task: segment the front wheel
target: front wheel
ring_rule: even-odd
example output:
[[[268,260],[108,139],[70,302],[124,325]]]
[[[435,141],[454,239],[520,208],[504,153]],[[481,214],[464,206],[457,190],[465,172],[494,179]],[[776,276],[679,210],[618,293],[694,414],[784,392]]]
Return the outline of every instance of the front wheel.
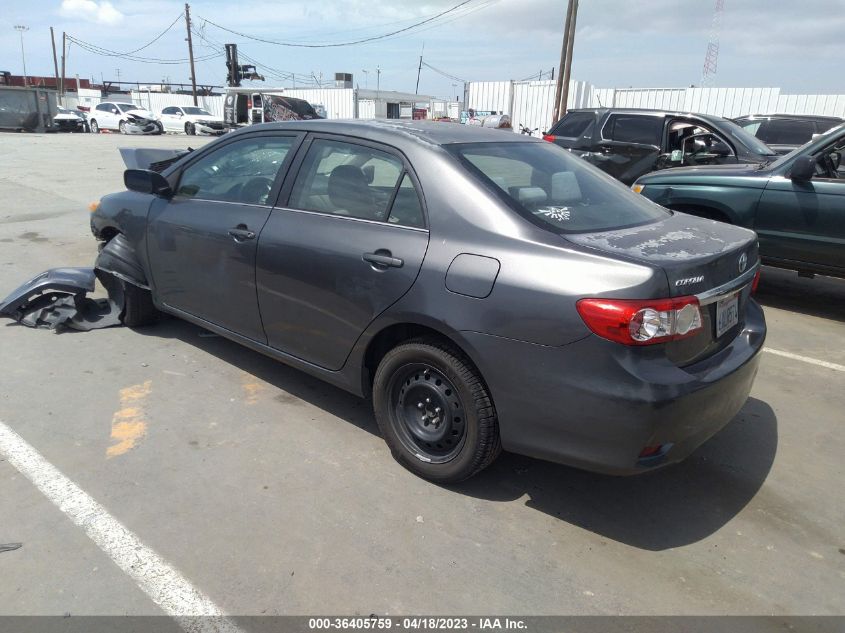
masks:
[[[124,121],[120,121],[119,124],[118,128],[120,133],[122,134],[126,134],[126,122]]]
[[[196,129],[194,125],[190,122],[186,122],[185,127],[185,131],[186,135],[195,135],[196,133]]]
[[[90,132],[94,134],[98,134],[99,132],[99,127],[97,121],[92,119],[89,124]]]
[[[395,459],[406,468],[425,479],[440,483],[454,483],[469,478],[489,465],[502,452],[496,412],[487,388],[478,372],[464,355],[449,345],[434,340],[418,339],[400,345],[387,353],[376,371],[373,388],[374,411],[379,427]]]

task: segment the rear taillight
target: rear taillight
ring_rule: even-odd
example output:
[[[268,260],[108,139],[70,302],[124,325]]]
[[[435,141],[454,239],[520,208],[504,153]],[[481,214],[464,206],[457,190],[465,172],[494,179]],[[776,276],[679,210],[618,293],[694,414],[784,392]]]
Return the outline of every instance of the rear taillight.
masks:
[[[252,102],[251,98],[248,98],[247,101],[247,109],[252,109]]]
[[[545,134],[542,137],[544,141],[550,142],[554,142],[555,140],[555,135]]]
[[[757,290],[759,283],[761,275],[761,268],[758,267],[752,282],[751,290],[751,294],[755,294]]]
[[[694,335],[702,329],[702,319],[698,299],[692,295],[678,298],[650,300],[585,299],[577,301],[577,310],[587,326],[597,335],[612,341],[628,345],[647,345],[671,341]]]

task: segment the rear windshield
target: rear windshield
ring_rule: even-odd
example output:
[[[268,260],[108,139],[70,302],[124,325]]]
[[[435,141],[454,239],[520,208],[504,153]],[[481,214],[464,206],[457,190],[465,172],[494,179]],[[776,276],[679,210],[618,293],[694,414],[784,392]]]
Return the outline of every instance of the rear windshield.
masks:
[[[569,112],[550,131],[549,134],[569,138],[577,138],[592,130],[592,125],[595,119],[595,114],[591,112]],[[586,136],[592,136],[591,133]]]
[[[493,143],[452,144],[444,146],[461,161],[471,173],[501,197],[514,209],[537,224],[555,232],[564,233],[605,231],[644,224],[667,218],[670,212],[631,191],[619,182],[557,145],[543,142]]]

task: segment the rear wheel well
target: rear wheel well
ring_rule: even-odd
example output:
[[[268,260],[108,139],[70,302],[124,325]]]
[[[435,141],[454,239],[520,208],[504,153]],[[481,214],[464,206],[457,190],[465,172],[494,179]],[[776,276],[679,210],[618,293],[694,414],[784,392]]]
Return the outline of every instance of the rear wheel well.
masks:
[[[670,205],[670,209],[704,218],[718,221],[733,224],[726,214],[721,211],[711,207],[694,205],[680,204],[676,205]]]
[[[100,236],[103,241],[107,243],[117,235],[119,234],[118,228],[110,227],[104,227],[100,232]]]
[[[438,341],[448,345],[467,359],[467,361],[474,365],[465,352],[451,338],[432,328],[418,324],[408,323],[403,323],[390,326],[379,332],[370,342],[365,353],[362,381],[365,394],[370,394],[376,370],[384,356],[392,349],[404,342],[415,339],[422,338]]]

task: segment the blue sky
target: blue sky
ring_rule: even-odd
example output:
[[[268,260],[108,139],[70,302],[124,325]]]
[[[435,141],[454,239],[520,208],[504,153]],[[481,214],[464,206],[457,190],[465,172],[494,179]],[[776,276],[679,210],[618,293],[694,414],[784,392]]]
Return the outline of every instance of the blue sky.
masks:
[[[382,88],[413,92],[421,48],[427,63],[457,78],[469,80],[522,79],[558,65],[566,0],[472,0],[456,11],[426,25],[388,39],[353,46],[322,48],[279,47],[234,35],[205,22],[204,18],[242,33],[267,39],[298,43],[333,43],[355,40],[396,30],[448,9],[460,0],[314,0],[309,2],[197,0],[190,5],[195,25],[206,38],[194,37],[197,58],[214,54],[223,42],[237,42],[241,51],[265,65],[266,85],[292,85],[286,73],[298,73],[297,85],[339,72],[352,72],[358,85],[374,88],[379,67]],[[713,12],[713,0],[581,0],[572,77],[603,87],[676,87],[699,83]],[[721,33],[721,48],[715,86],[779,86],[784,92],[845,93],[845,73],[841,68],[845,28],[845,0],[726,0]],[[144,45],[160,33],[183,11],[184,3],[168,0],[41,0],[36,11],[27,3],[0,0],[0,69],[22,74],[20,43],[14,24],[29,25],[25,40],[28,74],[48,75],[53,73],[49,26],[107,50],[126,52]],[[155,64],[94,54],[72,44],[68,58],[68,74],[91,78],[120,79],[145,82],[190,81],[187,64]],[[161,59],[186,58],[185,25],[180,21],[168,33],[136,55]],[[460,93],[461,83],[423,67],[419,92],[441,96]],[[222,57],[197,62],[199,83],[222,85],[226,71]]]

